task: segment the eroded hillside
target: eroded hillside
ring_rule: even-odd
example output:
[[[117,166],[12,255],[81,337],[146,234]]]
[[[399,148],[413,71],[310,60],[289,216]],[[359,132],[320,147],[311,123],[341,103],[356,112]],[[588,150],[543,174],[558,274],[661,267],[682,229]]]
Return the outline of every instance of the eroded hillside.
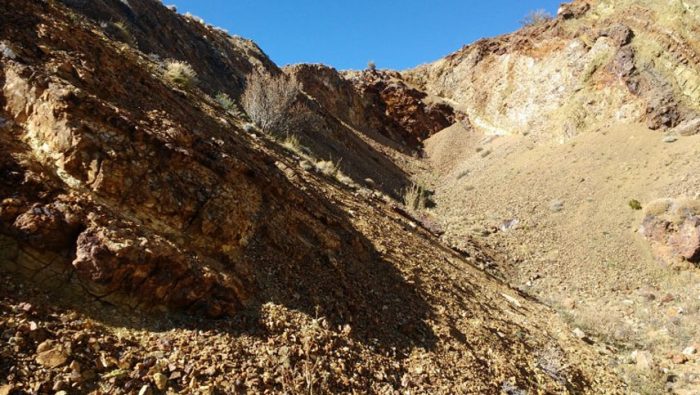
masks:
[[[315,128],[300,130],[297,135],[277,136],[252,125],[238,104],[255,79],[286,78],[254,44],[175,13],[153,0],[48,1],[3,0],[0,4],[0,154],[0,267],[2,286],[0,290],[0,393],[338,393],[522,393],[617,393],[623,388],[604,355],[577,337],[554,311],[477,268],[493,261],[492,253],[470,242],[458,252],[446,247],[386,194],[397,193],[407,184],[406,174],[391,158],[411,158],[403,144],[417,141],[438,130],[420,131],[408,115],[421,110],[423,124],[451,123],[454,110],[399,82],[396,86],[372,80],[350,101],[386,103],[390,111],[367,110],[388,128],[376,131],[341,115],[311,93],[292,91],[291,102],[320,121]],[[326,159],[344,160],[328,167]]]

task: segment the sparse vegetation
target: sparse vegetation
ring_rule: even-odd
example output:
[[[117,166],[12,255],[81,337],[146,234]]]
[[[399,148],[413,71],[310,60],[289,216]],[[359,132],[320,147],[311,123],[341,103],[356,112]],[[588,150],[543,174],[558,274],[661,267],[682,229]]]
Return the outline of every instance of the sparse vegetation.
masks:
[[[534,10],[529,12],[521,21],[521,25],[525,27],[535,26],[540,24],[545,23],[553,19],[552,15],[544,9]]]
[[[282,141],[281,145],[288,150],[299,155],[303,155],[303,148],[300,143],[299,138],[295,135],[289,135]]]
[[[667,212],[667,211],[671,206],[673,200],[664,198],[665,199],[658,199],[648,203],[644,209],[644,216],[657,216],[662,215]]]
[[[370,60],[367,64],[367,69],[370,71],[376,71],[376,64],[375,62]]]
[[[352,179],[343,173],[340,169],[340,162],[336,163],[332,161],[328,160],[321,160],[314,163],[315,169],[322,174],[334,178],[341,183],[349,186],[353,186],[355,185]]]
[[[430,192],[425,188],[421,185],[414,183],[405,190],[404,197],[404,204],[409,211],[416,212],[422,211],[430,205]]]
[[[272,77],[256,76],[249,79],[244,93],[242,97],[242,105],[252,121],[265,132],[278,135],[289,132],[292,124],[292,115],[301,117],[301,114],[293,114],[292,109],[300,92],[295,80],[283,75]]]
[[[235,103],[226,93],[220,92],[215,96],[215,100],[227,111],[232,110],[235,108]]]
[[[120,20],[121,21],[112,22],[107,24],[107,33],[112,35],[116,39],[131,46],[135,46],[137,42],[136,38],[134,36],[125,22]]]
[[[675,201],[674,206],[675,211],[680,215],[687,216],[692,216],[700,214],[700,200],[687,198],[683,198]]]
[[[335,177],[339,170],[339,164],[334,163],[333,161],[327,160],[321,160],[317,162],[316,161],[315,166],[318,171],[326,176]]]
[[[687,198],[673,199],[664,198],[652,201],[645,207],[644,214],[647,217],[657,217],[664,216],[664,218],[673,223],[678,224],[682,223],[687,218],[693,216],[700,215],[700,200]]]
[[[246,118],[238,103],[225,93],[219,92],[215,97],[215,101],[225,110],[230,114],[237,117],[242,118]]]
[[[164,77],[170,82],[181,88],[188,88],[194,85],[197,77],[196,73],[193,69],[187,62],[169,59],[165,61],[165,70]]]
[[[632,199],[628,201],[628,206],[634,210],[640,210],[642,209],[642,205],[641,204],[638,200],[634,199]]]

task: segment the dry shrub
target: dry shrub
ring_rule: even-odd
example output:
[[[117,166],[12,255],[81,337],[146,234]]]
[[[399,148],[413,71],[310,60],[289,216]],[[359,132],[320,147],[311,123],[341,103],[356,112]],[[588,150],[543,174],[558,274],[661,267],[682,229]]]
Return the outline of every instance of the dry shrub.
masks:
[[[269,133],[274,132],[280,133],[285,127],[284,122],[288,120],[288,116],[299,94],[299,90],[296,81],[284,75],[280,75],[275,77],[257,75],[250,78],[247,82],[246,88],[241,99],[244,109],[254,123],[264,131]]]
[[[521,25],[525,27],[534,26],[550,21],[553,17],[550,13],[543,9],[535,10],[529,12],[521,21]]]
[[[665,198],[653,201],[646,206],[644,213],[646,217],[662,217],[672,223],[679,224],[689,217],[700,215],[700,200],[696,199],[687,198],[671,199]]]
[[[694,216],[700,214],[700,200],[687,198],[677,199],[674,203],[673,208],[676,214],[686,217],[689,216]]]
[[[335,164],[334,162],[326,160],[322,160],[317,162],[316,162],[315,166],[318,171],[326,176],[335,177],[339,170],[339,164]]]
[[[301,145],[299,138],[295,135],[289,135],[282,141],[281,145],[288,150],[299,155],[303,155],[303,148]]]
[[[320,160],[322,161],[317,161],[314,165],[317,171],[327,176],[335,178],[339,182],[348,186],[355,187],[354,181],[340,170],[340,162],[336,163],[332,161],[328,160]]]
[[[423,210],[428,207],[430,202],[429,195],[429,191],[421,185],[413,183],[405,190],[404,195],[404,204],[408,210],[414,212],[418,212]]]
[[[197,75],[191,66],[187,62],[169,59],[165,61],[165,71],[164,75],[167,80],[181,88],[188,88],[194,85],[196,81]]]

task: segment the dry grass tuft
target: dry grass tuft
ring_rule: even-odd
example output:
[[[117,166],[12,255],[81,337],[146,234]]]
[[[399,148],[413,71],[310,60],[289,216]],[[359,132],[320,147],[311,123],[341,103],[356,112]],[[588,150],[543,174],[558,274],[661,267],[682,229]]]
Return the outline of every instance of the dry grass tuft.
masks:
[[[304,150],[300,142],[299,138],[295,135],[288,135],[281,143],[282,147],[300,156],[304,154],[303,152]]]
[[[658,199],[651,202],[647,204],[644,210],[644,216],[659,216],[664,214],[668,211],[672,204],[672,200],[667,198]]]
[[[429,200],[428,195],[427,189],[420,185],[414,183],[405,190],[404,195],[404,204],[408,210],[414,212],[418,212],[424,210],[428,205]]]
[[[335,177],[339,170],[339,165],[331,161],[327,160],[322,160],[315,163],[315,168],[316,166],[317,171],[327,176]]]
[[[165,61],[165,70],[164,77],[170,82],[181,88],[188,88],[194,85],[196,81],[197,75],[191,66],[187,62],[169,59]]]

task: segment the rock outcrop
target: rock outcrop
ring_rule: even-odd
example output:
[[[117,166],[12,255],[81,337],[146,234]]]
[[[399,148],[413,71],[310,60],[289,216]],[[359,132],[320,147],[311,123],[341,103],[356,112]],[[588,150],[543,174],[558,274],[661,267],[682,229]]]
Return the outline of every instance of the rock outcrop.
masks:
[[[545,138],[565,138],[620,122],[646,122],[651,129],[666,129],[696,118],[700,112],[700,49],[694,44],[698,42],[698,5],[692,2],[674,1],[668,4],[632,1],[603,1],[591,2],[579,0],[562,6],[556,18],[508,35],[478,41],[436,62],[401,73],[405,78],[428,93],[450,99],[462,106],[474,125],[487,134],[528,134]]]
[[[452,107],[439,99],[408,85],[399,72],[372,70],[339,72],[332,68],[322,65],[309,65],[303,64],[286,67],[285,71],[296,78],[301,84],[303,89],[332,114],[355,129],[380,142],[398,150],[413,150],[420,149],[422,141],[431,135],[453,124],[459,116]]]
[[[645,210],[645,217],[639,232],[648,239],[658,260],[664,264],[671,265],[685,261],[697,264],[700,260],[700,201],[689,199],[661,199],[650,203]]]
[[[256,270],[262,269],[261,260],[272,267],[296,256],[327,259],[331,251],[350,251],[362,261],[371,251],[328,205],[290,185],[271,157],[249,140],[238,119],[225,114],[201,89],[182,90],[165,82],[152,59],[108,39],[94,23],[53,2],[9,1],[1,3],[0,34],[16,56],[1,59],[0,104],[3,109],[1,181],[2,220],[0,228],[9,246],[5,266],[65,288],[72,282],[97,298],[119,304],[152,308],[161,307],[216,317],[236,314],[257,292]],[[298,246],[286,236],[291,233],[312,241]],[[282,259],[279,252],[292,248],[295,252]]]

